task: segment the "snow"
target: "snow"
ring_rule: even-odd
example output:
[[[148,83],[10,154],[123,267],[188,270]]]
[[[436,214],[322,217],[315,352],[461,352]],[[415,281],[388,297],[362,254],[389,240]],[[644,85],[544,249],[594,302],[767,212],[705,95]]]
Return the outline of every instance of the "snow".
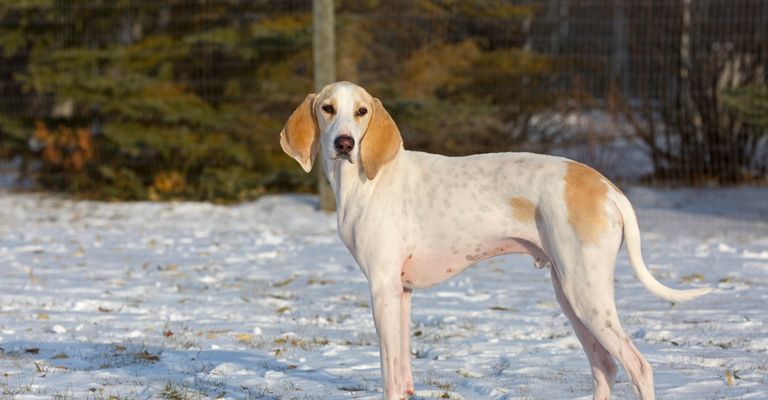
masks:
[[[48,194],[0,192],[0,397],[20,399],[91,398],[373,399],[381,397],[378,350],[365,279],[335,234],[335,216],[315,211],[315,197],[295,195],[267,196],[258,201],[229,207],[200,203],[108,203],[76,201]],[[645,260],[658,280],[673,287],[715,286],[715,293],[685,304],[671,304],[652,296],[634,277],[624,254],[619,258],[616,275],[616,297],[623,325],[653,367],[659,399],[768,399],[768,188],[662,190],[634,187],[626,189],[640,216]],[[592,383],[586,358],[554,298],[547,270],[534,269],[528,256],[507,256],[486,261],[446,284],[414,293],[413,329],[414,373],[418,399],[439,398],[468,399],[590,399]],[[614,399],[634,399],[634,394],[622,370],[615,386]]]

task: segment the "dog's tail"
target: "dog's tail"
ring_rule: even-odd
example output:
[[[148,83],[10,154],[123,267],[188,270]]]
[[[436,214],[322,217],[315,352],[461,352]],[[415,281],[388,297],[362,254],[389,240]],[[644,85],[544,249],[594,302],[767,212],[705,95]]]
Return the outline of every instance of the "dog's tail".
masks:
[[[642,258],[640,232],[636,215],[632,206],[626,196],[617,191],[610,191],[610,197],[622,214],[623,222],[623,231],[630,262],[634,270],[636,275],[641,282],[649,291],[658,296],[669,301],[676,302],[681,302],[693,299],[711,292],[712,288],[701,288],[685,290],[681,290],[673,289],[662,284],[654,278],[647,268]]]

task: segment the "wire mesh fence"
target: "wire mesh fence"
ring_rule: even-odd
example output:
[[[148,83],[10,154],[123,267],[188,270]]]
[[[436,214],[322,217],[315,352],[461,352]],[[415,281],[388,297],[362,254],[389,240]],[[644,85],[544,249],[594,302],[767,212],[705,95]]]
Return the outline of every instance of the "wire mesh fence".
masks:
[[[768,88],[768,2],[761,0],[551,0],[458,2],[439,0],[393,1],[342,1],[336,1],[336,75],[340,79],[358,82],[382,100],[400,126],[407,147],[453,155],[492,151],[532,151],[566,155],[593,165],[612,178],[629,181],[716,184],[765,182],[768,165]],[[251,198],[268,191],[313,190],[315,176],[306,176],[280,153],[276,137],[289,113],[313,87],[311,1],[222,1],[126,1],[0,0],[0,157],[12,162],[21,179],[33,180],[43,187],[103,199],[168,199],[183,198],[230,201]]]

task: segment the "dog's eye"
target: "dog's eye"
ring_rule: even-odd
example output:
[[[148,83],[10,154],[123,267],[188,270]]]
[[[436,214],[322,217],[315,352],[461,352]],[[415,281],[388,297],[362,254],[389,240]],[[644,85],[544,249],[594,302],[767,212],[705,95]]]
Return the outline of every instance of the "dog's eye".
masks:
[[[324,105],[321,109],[327,113],[332,114],[336,113],[335,112],[335,110],[333,106],[329,104],[328,105]]]
[[[368,111],[365,107],[361,107],[357,110],[356,115],[357,116],[364,116]]]

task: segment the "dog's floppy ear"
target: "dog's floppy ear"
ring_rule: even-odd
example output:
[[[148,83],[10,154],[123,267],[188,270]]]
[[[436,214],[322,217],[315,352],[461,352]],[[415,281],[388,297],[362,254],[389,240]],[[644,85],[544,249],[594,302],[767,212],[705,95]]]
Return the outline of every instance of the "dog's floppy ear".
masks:
[[[402,137],[395,123],[389,114],[384,108],[379,99],[373,98],[374,105],[369,123],[361,142],[360,157],[367,177],[370,181],[375,177],[379,169],[394,158],[397,154],[402,144]]]
[[[305,99],[292,114],[280,134],[280,143],[284,152],[296,160],[306,172],[310,172],[317,153],[319,149],[318,128],[315,118],[313,108],[315,93],[307,95]]]

